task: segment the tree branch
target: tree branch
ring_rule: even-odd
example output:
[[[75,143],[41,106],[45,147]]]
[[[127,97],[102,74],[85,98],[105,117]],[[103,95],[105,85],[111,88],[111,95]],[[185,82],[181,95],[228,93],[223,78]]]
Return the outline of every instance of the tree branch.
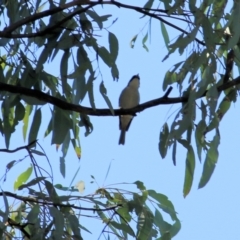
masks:
[[[90,1],[84,2],[81,0],[76,0],[55,8],[38,13],[27,17],[18,21],[18,22],[14,23],[7,27],[5,27],[3,31],[0,31],[0,37],[7,38],[32,38],[40,36],[43,36],[47,34],[54,33],[53,30],[73,17],[78,14],[85,12],[90,8],[94,7],[98,5],[112,5],[116,6],[120,8],[130,9],[138,12],[158,20],[175,29],[187,35],[190,33],[187,31],[165,20],[161,17],[156,14],[150,12],[150,10],[155,11],[162,12],[167,14],[168,10],[143,8],[131,5],[124,4],[116,1],[102,1],[92,2]],[[82,9],[75,11],[54,25],[47,28],[41,31],[35,33],[27,34],[26,33],[20,34],[12,34],[12,32],[21,27],[27,24],[43,18],[57,13],[74,6],[79,6],[82,5],[89,5]],[[197,38],[195,38],[195,41],[204,46],[205,46],[205,43]]]
[[[20,147],[17,148],[12,150],[6,149],[0,149],[0,153],[1,152],[13,153],[24,149],[28,149],[38,141],[36,140],[33,141],[27,145]]]
[[[80,210],[91,211],[97,211],[95,212],[105,211],[114,210],[119,207],[122,207],[122,204],[115,204],[115,205],[104,208],[92,208],[80,207],[76,206],[73,204],[64,204],[50,201],[52,200],[50,199],[45,200],[43,199],[41,200],[37,198],[33,197],[27,197],[18,195],[11,192],[5,191],[4,192],[0,192],[0,196],[4,196],[3,195],[14,198],[20,200],[24,202],[30,202],[39,204],[43,205],[64,207],[68,208],[72,208]]]
[[[109,109],[98,109],[94,110],[91,108],[66,102],[66,101],[49,95],[38,90],[30,89],[23,87],[11,85],[3,83],[0,83],[0,92],[5,91],[17,94],[24,95],[38,99],[44,102],[49,103],[62,109],[76,112],[94,116],[113,116]],[[189,101],[187,97],[181,97],[169,98],[168,96],[172,89],[171,86],[167,91],[162,97],[146,102],[135,107],[130,109],[114,109],[114,116],[124,115],[138,113],[136,112],[141,112],[146,109],[149,108],[160,105],[175,104]],[[219,92],[240,84],[240,76],[235,79],[224,84],[218,87]],[[206,96],[207,90],[203,95],[198,98]]]
[[[59,7],[53,8],[39,13],[35,13],[35,14],[22,19],[15,23],[12,23],[9,27],[5,27],[3,31],[0,31],[0,37],[6,37],[18,28],[42,18],[55,14],[71,7],[76,6],[82,5],[86,5],[86,2],[85,2],[81,0],[76,0],[63,5],[62,5]],[[95,2],[92,2],[90,7],[94,7],[92,6],[99,4]],[[1,35],[5,32],[6,36]],[[86,11],[85,9],[82,10]]]

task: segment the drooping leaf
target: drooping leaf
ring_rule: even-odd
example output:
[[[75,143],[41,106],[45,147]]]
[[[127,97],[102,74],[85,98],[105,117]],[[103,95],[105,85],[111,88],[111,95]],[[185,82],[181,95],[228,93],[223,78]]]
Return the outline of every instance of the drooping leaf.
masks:
[[[33,224],[37,222],[38,220],[38,216],[40,212],[40,206],[36,204],[37,205],[33,205],[32,209],[30,211],[27,216],[27,220]]]
[[[144,49],[148,52],[149,51],[146,45],[146,42],[148,38],[148,32],[147,32],[142,40],[142,44]]]
[[[185,175],[183,191],[183,196],[186,197],[189,193],[191,189],[194,177],[195,163],[195,158],[194,151],[192,147],[188,141],[181,139],[179,139],[178,142],[182,144],[187,150],[187,153],[185,165]]]
[[[17,190],[22,190],[22,189],[30,187],[35,185],[46,179],[46,177],[38,177],[34,179],[25,184],[23,184],[17,188],[19,189]]]
[[[20,102],[16,105],[15,112],[15,119],[16,117],[17,121],[20,121],[24,118],[25,114],[25,109],[22,103]]]
[[[136,40],[137,40],[138,34],[136,35],[131,39],[130,43],[130,47],[133,48],[134,48]]]
[[[146,239],[150,239],[155,236],[152,235],[156,233],[152,231],[153,227],[153,221],[154,217],[152,213],[148,209],[144,209],[139,215],[138,213],[137,231],[137,239],[142,240]]]
[[[158,193],[154,190],[148,190],[148,195],[157,201],[159,204],[158,206],[165,212],[171,216],[172,220],[177,220],[177,214],[172,203],[168,198],[168,197],[163,194],[159,193]]]
[[[230,27],[232,31],[232,35],[228,42],[228,49],[230,49],[239,42],[240,32],[240,30],[238,24],[235,23],[238,23],[240,20],[240,2],[238,1],[234,1],[233,8],[230,17],[229,24],[230,22]]]
[[[165,43],[166,48],[169,50],[168,46],[170,42],[168,33],[164,23],[161,21],[160,22],[162,35]]]
[[[49,207],[49,212],[52,218],[53,218],[55,230],[53,233],[53,238],[58,239],[62,238],[64,229],[64,218],[62,213],[55,207]]]
[[[76,154],[79,160],[81,157],[81,147],[80,143],[79,138],[77,139],[71,139],[71,142]],[[91,128],[92,126],[89,120],[87,124],[86,122],[88,121],[84,122],[86,123],[86,126],[85,127],[89,130],[86,130],[90,132],[85,133],[85,135],[89,134],[92,130],[94,128]],[[91,130],[89,129],[90,127],[91,129]]]
[[[204,120],[200,120],[200,121],[197,125],[195,132],[195,137],[197,149],[198,157],[201,163],[201,155],[203,147],[205,148],[206,146],[205,139],[205,135],[207,126],[205,121]]]
[[[86,136],[88,136],[93,130],[93,126],[91,122],[90,123],[90,119],[89,116],[86,115],[82,113],[80,113],[80,119],[81,119],[79,123],[79,126],[84,126],[86,130],[85,135]]]
[[[113,107],[108,97],[107,96],[107,91],[104,85],[103,81],[102,81],[99,88],[101,94],[108,106],[110,111],[111,111],[112,115],[114,115]]]
[[[118,80],[119,78],[119,72],[116,64],[112,64],[114,65],[111,67],[111,72],[113,79],[114,80]]]
[[[68,132],[72,126],[71,125],[71,121],[69,116],[68,113],[57,107],[54,107],[53,117],[52,124],[53,133],[52,138],[52,144],[58,144],[58,145],[62,144]]]
[[[32,166],[30,167],[25,171],[20,174],[17,178],[14,183],[14,191],[15,191],[23,184],[28,180],[31,175],[33,168]]]
[[[24,108],[26,109],[25,111],[25,115],[23,121],[24,124],[22,129],[23,133],[23,135],[24,141],[25,141],[27,133],[28,128],[29,118],[30,115],[32,110],[32,106],[30,105],[28,105]]]
[[[216,166],[216,164],[218,160],[218,147],[220,143],[220,138],[217,132],[213,139],[210,143],[210,145],[206,155],[206,158],[204,163],[202,175],[198,186],[199,188],[203,188],[208,182],[209,181]]]
[[[117,38],[113,33],[109,32],[108,39],[109,43],[109,47],[112,60],[112,65],[114,64],[117,58],[119,49],[118,39]]]
[[[159,144],[158,145],[160,154],[162,158],[166,158],[165,157],[167,153],[168,145],[169,129],[167,123],[165,123],[162,128],[160,134]]]
[[[30,143],[38,139],[37,138],[38,133],[41,123],[42,114],[41,113],[41,109],[39,109],[41,108],[37,109],[34,115],[32,123],[30,130],[28,139],[28,143]]]
[[[65,157],[61,157],[59,158],[60,166],[60,171],[61,175],[65,178],[66,174],[66,170]]]
[[[68,59],[70,55],[70,50],[68,49],[67,48],[64,52],[64,53],[61,60],[60,66],[61,80],[62,84],[62,88],[63,94],[64,92],[67,96],[68,94],[66,85],[67,83],[67,79],[68,63]]]
[[[177,80],[177,76],[175,72],[173,72],[167,71],[164,78],[163,83],[163,91],[165,91],[169,85],[170,85],[176,82]]]
[[[149,11],[151,8],[154,2],[154,0],[148,0],[145,4],[143,8],[147,10],[145,11]]]

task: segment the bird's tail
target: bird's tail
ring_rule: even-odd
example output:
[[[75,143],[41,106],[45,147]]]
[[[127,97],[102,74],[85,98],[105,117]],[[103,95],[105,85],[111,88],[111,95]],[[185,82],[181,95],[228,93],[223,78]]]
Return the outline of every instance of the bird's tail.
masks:
[[[124,145],[125,143],[125,135],[126,131],[125,130],[121,130],[119,141],[119,146],[120,144]]]

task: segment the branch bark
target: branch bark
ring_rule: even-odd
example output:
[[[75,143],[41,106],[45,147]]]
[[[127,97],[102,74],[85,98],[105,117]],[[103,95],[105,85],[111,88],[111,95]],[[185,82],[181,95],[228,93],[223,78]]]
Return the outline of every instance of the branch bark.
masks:
[[[49,95],[38,90],[30,89],[23,87],[11,85],[3,83],[0,83],[0,92],[5,91],[17,94],[24,95],[35,98],[58,107],[64,110],[75,111],[73,112],[83,113],[87,115],[97,116],[115,116],[131,114],[134,115],[135,113],[144,111],[146,109],[160,105],[175,104],[189,101],[187,97],[177,97],[169,98],[168,96],[172,89],[171,86],[167,91],[162,97],[155,99],[149,101],[139,105],[136,107],[129,109],[114,109],[114,115],[110,111],[109,109],[98,109],[94,110],[91,108],[66,102],[66,101]],[[220,92],[234,86],[240,84],[240,76],[235,79],[224,84],[218,87],[218,91]],[[205,97],[207,90],[200,98]]]

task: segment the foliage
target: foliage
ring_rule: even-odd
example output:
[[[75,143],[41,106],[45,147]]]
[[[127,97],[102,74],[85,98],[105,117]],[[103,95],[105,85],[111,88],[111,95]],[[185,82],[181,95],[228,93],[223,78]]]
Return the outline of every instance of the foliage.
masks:
[[[51,142],[62,149],[63,155],[60,159],[60,173],[65,176],[65,158],[70,145],[74,148],[77,158],[81,157],[81,148],[79,136],[79,127],[85,127],[88,136],[93,130],[89,115],[105,116],[135,113],[160,104],[182,103],[182,107],[177,113],[172,123],[166,122],[162,128],[159,139],[159,152],[163,159],[171,149],[174,164],[176,164],[176,156],[178,145],[186,148],[186,165],[183,191],[184,197],[190,192],[194,176],[196,156],[200,161],[204,160],[203,172],[199,184],[199,188],[204,187],[210,179],[218,160],[218,147],[220,143],[220,122],[230,107],[232,102],[236,102],[240,79],[234,78],[232,72],[234,63],[240,68],[240,57],[239,44],[240,30],[238,26],[239,12],[239,1],[228,2],[224,0],[200,1],[163,1],[160,9],[158,1],[148,0],[143,7],[124,4],[117,1],[64,1],[17,1],[5,0],[0,9],[1,21],[6,26],[0,30],[0,44],[2,48],[0,55],[0,72],[1,104],[0,130],[7,146],[2,151],[12,153],[9,149],[10,143],[13,139],[17,125],[22,121],[24,125],[22,135],[28,145],[24,147],[28,152],[32,165],[20,174],[14,185],[15,189],[28,189],[30,197],[22,197],[6,192],[1,192],[6,211],[1,211],[0,233],[5,239],[15,237],[20,233],[31,239],[69,238],[82,239],[80,231],[91,231],[80,225],[77,217],[81,216],[82,207],[77,207],[71,202],[77,199],[72,195],[59,195],[59,191],[66,188],[54,184],[47,177],[52,179],[52,173],[48,177],[37,164],[33,156],[35,154],[46,156],[46,154],[35,149],[46,104],[50,104],[49,126],[45,130],[45,137],[51,136]],[[116,61],[120,50],[117,36],[111,31],[111,25],[115,23],[116,18],[98,7],[108,5],[138,12],[142,18],[149,18],[149,30],[153,21],[159,21],[162,34],[168,53],[163,59],[171,58],[177,52],[181,55],[185,54],[186,60],[174,63],[172,68],[167,71],[162,84],[164,92],[171,84],[179,89],[179,95],[176,99],[168,97],[171,90],[161,98],[156,99],[130,110],[114,110],[103,82],[99,87],[99,91],[109,108],[100,110],[96,108],[93,87],[94,80],[101,75],[100,64],[105,64],[109,69],[114,81],[120,77]],[[94,195],[77,198],[79,202],[89,201],[94,206],[90,211],[98,215],[105,225],[103,232],[108,228],[120,239],[132,236],[138,239],[170,239],[180,230],[180,224],[172,205],[165,196],[145,188],[141,182],[134,182],[141,193],[128,192],[131,197],[126,197],[126,193],[117,189],[106,188],[98,189]],[[59,58],[59,77],[46,71],[44,67]],[[147,41],[152,32],[147,29],[142,40],[143,48],[148,52]],[[20,202],[17,208],[9,204],[8,197],[18,198]],[[173,223],[164,222],[160,209],[171,216]],[[101,45],[97,30],[107,37],[105,46]],[[84,107],[78,104],[88,96],[91,108]],[[134,47],[139,38],[139,33],[134,35],[129,46]],[[7,164],[6,173],[17,164],[17,159]],[[173,38],[168,31],[172,27],[176,34]],[[133,231],[132,224],[135,220],[137,232]],[[148,205],[154,201],[154,209]],[[29,180],[33,170],[35,175]],[[67,189],[73,193],[75,189]]]
[[[60,184],[53,185],[53,178],[50,161],[41,150],[36,150],[33,144],[22,147],[28,151],[31,164],[29,168],[20,174],[16,179],[14,186],[14,190],[27,190],[30,196],[21,196],[10,192],[2,191],[0,194],[3,198],[6,212],[1,211],[2,222],[1,223],[1,239],[7,239],[7,236],[13,238],[24,236],[29,239],[82,239],[82,231],[91,234],[92,229],[87,228],[78,222],[85,217],[100,220],[104,225],[102,231],[99,237],[107,235],[111,236],[113,235],[121,239],[126,239],[130,236],[139,239],[148,239],[160,237],[158,239],[169,239],[169,234],[174,237],[179,230],[181,225],[176,213],[172,204],[164,194],[157,193],[153,190],[147,190],[142,182],[138,181],[131,184],[123,184],[126,185],[135,185],[139,191],[135,192],[127,190],[121,190],[118,186],[110,187],[98,188],[94,194],[81,196],[77,192],[82,190],[73,186],[65,187]],[[39,155],[45,157],[50,168],[50,172],[46,172],[47,166],[43,170],[39,165],[34,157]],[[5,179],[7,176],[7,172],[18,165],[20,161],[15,161],[7,164]],[[173,224],[171,224],[164,220],[164,215],[169,215]],[[16,199],[13,205],[9,204],[9,198]],[[96,181],[93,175],[91,180]],[[59,195],[58,192],[68,194],[63,194]],[[81,183],[81,188],[85,184]],[[93,207],[84,207],[89,205]],[[133,230],[137,227],[137,231]]]

